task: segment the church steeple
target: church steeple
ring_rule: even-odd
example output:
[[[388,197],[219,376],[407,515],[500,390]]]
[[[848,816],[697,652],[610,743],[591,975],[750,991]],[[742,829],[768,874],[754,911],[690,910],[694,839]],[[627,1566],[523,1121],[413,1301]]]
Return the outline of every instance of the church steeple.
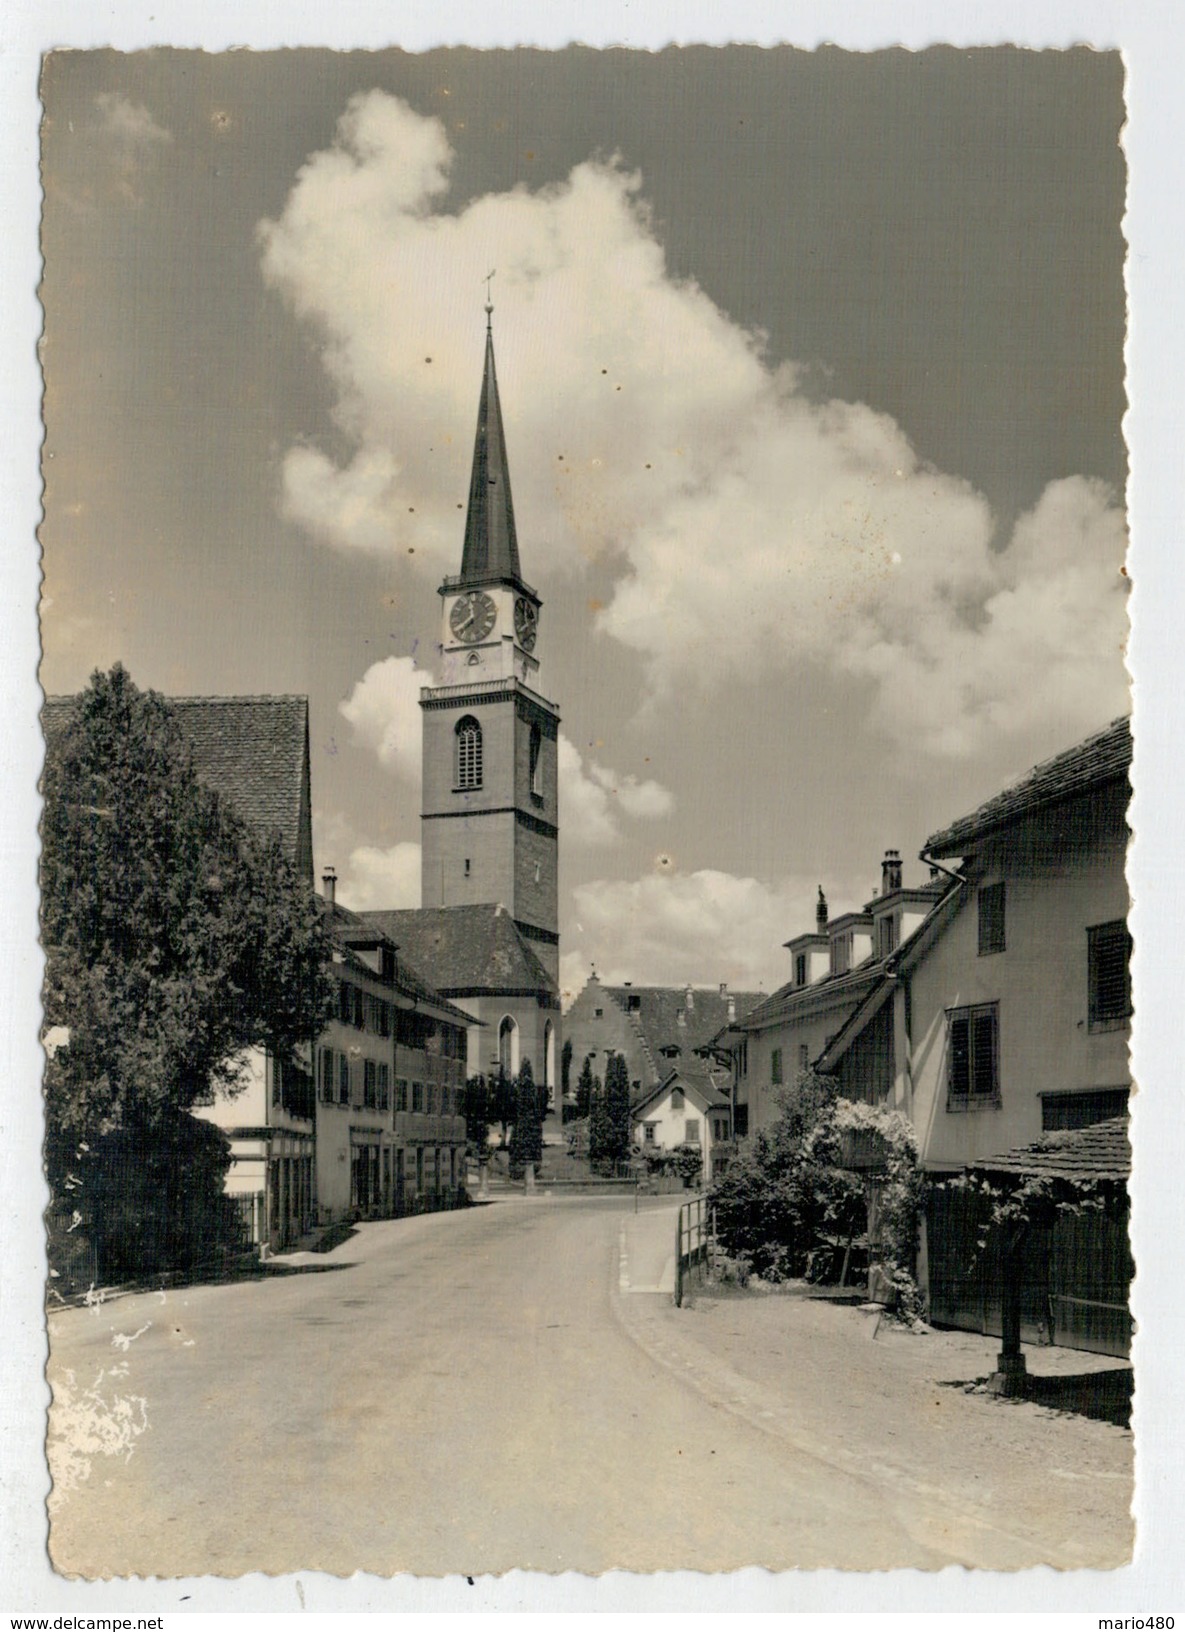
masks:
[[[492,306],[486,303],[487,327],[484,369],[474,449],[460,580],[461,584],[487,583],[492,579],[521,581],[521,576],[508,463],[496,375],[491,321]]]

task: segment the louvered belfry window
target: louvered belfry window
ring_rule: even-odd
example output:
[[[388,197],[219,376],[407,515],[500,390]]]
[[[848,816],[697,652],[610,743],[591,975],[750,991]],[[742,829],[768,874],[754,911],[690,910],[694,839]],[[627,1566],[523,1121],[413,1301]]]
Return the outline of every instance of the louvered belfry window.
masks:
[[[456,784],[458,789],[473,789],[482,787],[483,764],[481,727],[475,718],[467,716],[458,723],[456,730],[457,751]]]
[[[1117,920],[1088,928],[1089,1006],[1089,1029],[1107,1029],[1124,1023],[1132,1012],[1129,967],[1131,941],[1125,921]]]
[[[998,1105],[1000,1100],[998,1068],[998,1004],[990,1003],[948,1010],[948,1109],[959,1109]]]

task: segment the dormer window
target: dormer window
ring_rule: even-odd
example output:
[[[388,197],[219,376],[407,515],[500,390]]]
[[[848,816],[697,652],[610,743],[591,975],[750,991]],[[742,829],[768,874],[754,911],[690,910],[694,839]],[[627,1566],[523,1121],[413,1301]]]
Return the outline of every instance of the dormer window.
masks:
[[[456,789],[469,790],[481,788],[483,779],[483,756],[482,733],[479,722],[471,716],[466,716],[458,722],[456,729]]]
[[[833,937],[830,948],[830,960],[831,972],[834,976],[848,972],[851,964],[852,942],[852,937],[850,932]]]
[[[877,924],[877,958],[888,957],[898,946],[898,915],[894,912],[889,912],[880,917]]]
[[[800,986],[807,984],[807,958],[805,953],[798,953],[795,958],[795,985]]]

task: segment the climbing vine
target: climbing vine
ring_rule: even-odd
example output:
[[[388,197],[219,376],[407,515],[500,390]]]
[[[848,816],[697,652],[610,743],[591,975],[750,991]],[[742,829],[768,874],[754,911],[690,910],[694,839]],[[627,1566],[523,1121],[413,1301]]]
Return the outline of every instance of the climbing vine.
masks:
[[[840,1133],[871,1133],[882,1143],[884,1164],[880,1179],[877,1210],[882,1270],[893,1291],[894,1312],[906,1323],[916,1327],[924,1317],[924,1301],[915,1275],[920,1216],[924,1205],[926,1181],[918,1160],[916,1134],[910,1119],[890,1107],[837,1099],[830,1118]]]

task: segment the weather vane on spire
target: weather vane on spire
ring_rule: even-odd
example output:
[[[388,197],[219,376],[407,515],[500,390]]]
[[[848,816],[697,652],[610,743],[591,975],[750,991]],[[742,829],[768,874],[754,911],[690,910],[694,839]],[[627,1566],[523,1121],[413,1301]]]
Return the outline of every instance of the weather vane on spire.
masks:
[[[497,269],[493,269],[487,273],[484,280],[487,285],[487,299],[485,307],[485,311],[487,316],[487,327],[489,327],[489,321],[493,310],[490,285]]]

